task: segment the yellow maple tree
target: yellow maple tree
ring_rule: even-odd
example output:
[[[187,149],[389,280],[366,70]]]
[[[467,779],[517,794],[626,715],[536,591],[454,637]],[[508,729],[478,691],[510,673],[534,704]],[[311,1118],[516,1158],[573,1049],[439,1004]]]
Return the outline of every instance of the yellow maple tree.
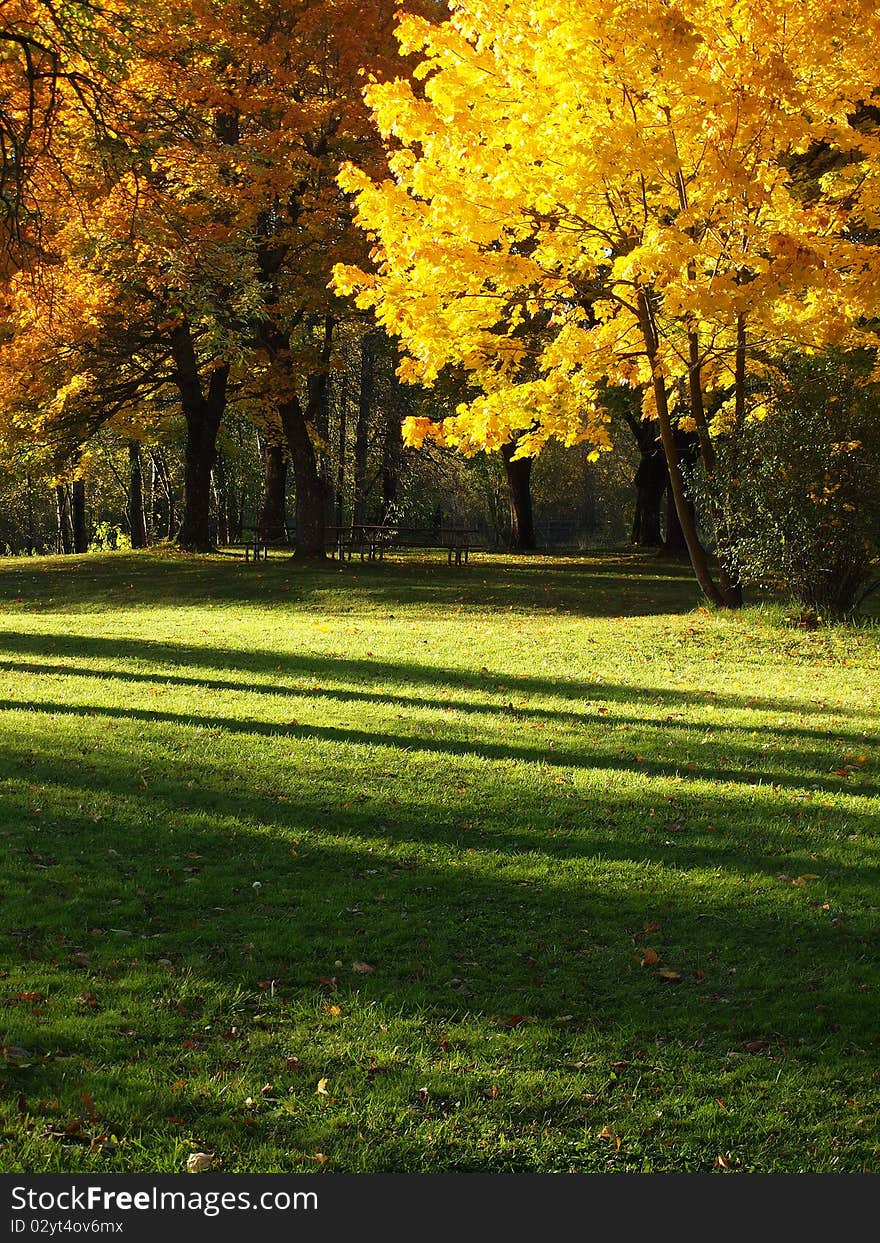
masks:
[[[600,451],[610,445],[609,416],[598,397],[604,384],[642,389],[645,416],[657,417],[676,505],[699,583],[711,601],[737,604],[736,583],[714,580],[688,504],[675,440],[676,410],[699,437],[703,464],[710,477],[716,460],[708,402],[714,390],[732,390],[734,418],[746,417],[748,370],[765,366],[779,349],[878,342],[867,326],[877,311],[880,255],[869,234],[880,222],[880,114],[870,103],[876,87],[880,13],[870,0],[457,0],[443,23],[405,16],[397,29],[403,51],[421,57],[413,78],[373,84],[366,93],[389,152],[390,175],[380,180],[350,166],[341,182],[356,197],[358,222],[374,239],[373,267],[337,266],[336,288],[357,296],[405,346],[402,377],[430,384],[449,363],[465,368],[481,393],[444,421],[414,420],[406,430],[411,445],[429,436],[468,452],[497,448],[516,437],[518,455],[537,453],[550,438]]]

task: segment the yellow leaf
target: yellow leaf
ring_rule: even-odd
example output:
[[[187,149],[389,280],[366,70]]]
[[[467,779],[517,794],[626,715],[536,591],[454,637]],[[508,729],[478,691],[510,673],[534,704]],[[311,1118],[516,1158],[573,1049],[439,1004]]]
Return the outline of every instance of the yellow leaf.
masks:
[[[661,967],[655,973],[658,977],[668,982],[679,982],[682,978],[681,974],[669,968]]]

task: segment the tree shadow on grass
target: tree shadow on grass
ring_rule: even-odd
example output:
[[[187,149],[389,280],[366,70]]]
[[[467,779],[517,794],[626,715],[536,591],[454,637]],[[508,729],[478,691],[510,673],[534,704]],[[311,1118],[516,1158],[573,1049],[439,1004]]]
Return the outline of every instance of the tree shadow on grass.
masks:
[[[365,1136],[386,1132],[379,1169],[460,1162],[457,1148],[437,1159],[396,1133],[402,1118],[440,1123],[461,1102],[482,1112],[499,1066],[506,1076],[495,1125],[522,1139],[536,1123],[576,1134],[594,1115],[584,1101],[629,1072],[610,1069],[623,1062],[654,1099],[674,1097],[685,1065],[690,1092],[714,1097],[734,1071],[764,1091],[797,1090],[809,1076],[821,1085],[869,1081],[877,1055],[875,917],[865,905],[868,863],[848,869],[816,855],[823,819],[807,809],[782,859],[786,870],[824,874],[798,888],[777,879],[781,836],[755,837],[734,800],[683,789],[668,815],[715,826],[712,838],[645,836],[653,796],[611,789],[572,806],[562,791],[538,803],[524,826],[521,809],[532,793],[512,777],[506,801],[470,827],[428,788],[411,804],[394,802],[390,791],[361,803],[352,787],[327,802],[308,784],[296,795],[270,793],[244,751],[226,759],[139,754],[128,733],[111,735],[85,768],[74,763],[68,736],[9,740],[1,755],[3,930],[10,974],[0,993],[4,1040],[37,1056],[14,1080],[28,1109],[54,1097],[78,1103],[85,1083],[119,1134],[160,1135],[165,1146],[191,1132],[214,1144],[287,1151],[300,1134],[320,1135],[323,1152],[339,1139],[313,1088],[325,1076]],[[242,1101],[269,1078],[283,1091],[286,1053],[297,1052],[293,1112],[268,1099],[249,1120]],[[647,945],[681,978],[668,982],[640,960]],[[534,1162],[510,1149],[485,1159]]]
[[[0,652],[56,659],[53,664],[24,665],[0,659],[0,663],[18,672],[41,672],[201,686],[212,689],[281,695],[301,690],[284,684],[288,678],[307,678],[312,684],[302,692],[392,702],[395,693],[324,687],[324,680],[379,683],[408,688],[404,699],[419,706],[421,699],[410,695],[410,687],[421,686],[495,693],[502,690],[520,693],[542,693],[571,703],[622,702],[628,705],[679,706],[709,702],[717,707],[806,715],[816,712],[817,701],[686,689],[614,683],[598,678],[591,680],[537,677],[520,678],[502,670],[473,670],[404,661],[389,662],[280,650],[249,650],[151,640],[63,634],[31,634],[0,630]],[[229,681],[207,674],[180,675],[177,670],[188,667],[212,671],[218,668],[249,675],[281,674],[278,680],[262,683]],[[56,660],[61,656],[87,660],[131,661],[150,666],[148,671],[113,668],[102,670],[65,666]],[[833,715],[880,718],[880,710],[852,709],[835,703]],[[468,711],[480,711],[480,704],[461,700],[458,705]],[[455,706],[445,699],[439,706]]]
[[[636,773],[645,778],[673,778],[686,782],[715,781],[730,786],[802,789],[838,794],[844,791],[856,798],[863,792],[843,787],[843,778],[820,775],[816,766],[823,762],[828,768],[828,752],[798,750],[795,771],[769,767],[766,760],[752,769],[738,767],[731,761],[719,768],[706,763],[691,770],[680,760],[667,760],[625,754],[618,739],[611,739],[606,751],[592,749],[590,754],[557,746],[550,752],[545,747],[521,746],[484,740],[471,743],[456,737],[440,738],[417,733],[392,733],[375,729],[279,723],[215,715],[167,712],[158,710],[89,705],[87,710],[75,705],[36,701],[0,699],[0,712],[38,714],[50,717],[95,717],[149,725],[163,725],[209,731],[214,734],[238,735],[305,743],[381,747],[404,754],[411,763],[420,754],[471,761],[484,760],[537,765],[568,772],[591,771]],[[644,739],[639,743],[647,749],[651,743]],[[873,791],[865,790],[864,797],[872,797]],[[733,757],[738,749],[730,747]]]
[[[877,1049],[875,1002],[857,986],[878,973],[867,930],[861,923],[838,922],[791,888],[751,890],[704,884],[709,855],[693,871],[679,856],[657,869],[633,841],[622,837],[612,855],[580,867],[573,857],[539,878],[527,867],[510,872],[476,850],[439,862],[432,854],[430,819],[402,823],[383,851],[371,814],[349,808],[335,814],[332,835],[314,831],[314,807],[289,805],[261,829],[184,814],[173,829],[161,799],[147,800],[153,811],[147,823],[134,816],[120,824],[74,811],[39,838],[43,863],[36,865],[19,840],[6,851],[7,882],[31,878],[32,923],[4,929],[26,962],[95,992],[99,1004],[75,1046],[81,1054],[97,1054],[103,1041],[115,1039],[131,996],[124,979],[146,974],[157,996],[191,993],[211,980],[258,997],[268,978],[281,1004],[297,996],[319,1007],[323,978],[341,977],[332,995],[424,1014],[433,1022],[451,1021],[466,1014],[488,1017],[501,1028],[513,1013],[571,1031],[617,1028],[623,1043],[707,1039],[716,1054],[755,1037]],[[23,1006],[10,1006],[6,1021],[26,1020],[29,1032],[12,1031],[13,1040],[52,1052],[53,1011],[29,1023]],[[155,1035],[160,1045],[199,1028],[195,1006],[170,1019],[166,1005]],[[640,945],[659,945],[663,960],[683,976],[675,987],[639,965]],[[68,766],[44,764],[37,774],[44,785],[75,793]],[[7,795],[6,813],[26,824],[29,804]],[[349,964],[366,958],[376,974],[359,979]],[[187,967],[187,975],[163,975],[162,961]],[[95,964],[78,965],[72,955],[85,946]],[[397,848],[426,846],[414,859]],[[85,1007],[70,997],[67,1005],[82,1016]],[[646,937],[643,925],[653,919],[660,925]],[[255,875],[265,878],[258,893],[250,885]],[[124,942],[112,930],[118,923],[128,934]]]
[[[253,565],[219,558],[160,557],[148,553],[77,558],[13,559],[0,562],[0,591],[5,580],[25,611],[52,611],[61,599],[65,612],[90,610],[100,603],[131,606],[168,601],[183,607],[207,602],[256,603],[272,609],[320,597],[325,612],[350,612],[353,604],[439,607],[463,602],[471,606],[604,617],[689,613],[700,600],[696,585],[684,568],[641,553],[597,553],[579,557],[517,558],[487,555],[465,567],[449,569],[444,558],[408,558],[377,563],[327,563],[319,568],[303,567],[285,558]]]
[[[76,797],[80,809],[106,793],[136,805],[146,824],[194,823],[198,830],[217,817],[232,824],[232,832],[295,834],[303,829],[353,839],[355,848],[395,852],[450,850],[458,861],[482,857],[499,869],[553,864],[582,866],[628,864],[674,871],[724,872],[738,882],[767,881],[782,889],[805,873],[853,899],[870,892],[877,879],[877,862],[869,855],[849,865],[834,857],[839,843],[827,835],[828,809],[808,802],[772,804],[767,813],[774,821],[768,828],[757,825],[752,809],[743,808],[734,790],[681,787],[664,799],[656,788],[640,792],[630,787],[606,787],[584,791],[551,787],[538,799],[525,774],[506,774],[503,792],[494,791],[486,807],[444,801],[441,788],[399,789],[387,772],[378,791],[370,774],[362,775],[371,793],[360,792],[357,767],[346,773],[338,790],[330,790],[312,775],[304,775],[302,789],[268,792],[247,773],[246,760],[239,758],[231,778],[224,762],[165,755],[138,763],[139,784],[133,781],[132,761],[92,755],[88,769],[64,762],[63,758],[6,743],[0,773],[7,782],[3,808],[7,817],[28,819],[30,791]],[[844,813],[847,824],[867,841],[876,836],[873,806],[866,798],[863,808],[850,804]],[[53,833],[70,836],[63,820],[55,820]],[[13,795],[12,783],[27,781],[27,791]],[[45,821],[40,812],[29,819],[38,827]],[[127,738],[114,737],[114,743],[127,749]]]
[[[44,675],[130,683],[135,685],[189,687],[248,695],[258,694],[291,700],[313,699],[378,706],[398,706],[410,709],[459,712],[470,715],[576,725],[601,721],[594,711],[558,710],[514,704],[395,693],[389,690],[370,690],[312,685],[307,688],[290,687],[282,682],[257,683],[156,671],[148,673],[110,667],[74,666],[43,661],[36,664],[0,659],[0,670],[31,676]],[[753,710],[758,706],[754,698],[736,697],[699,696],[659,689],[619,686],[602,682],[591,683],[590,703],[627,702],[669,706],[710,701],[715,705]],[[775,724],[772,729],[765,725],[760,732],[782,737],[811,739],[821,743],[833,737],[838,743],[861,747],[878,742],[864,733]],[[744,725],[715,720],[698,722],[674,719],[670,714],[662,722],[663,733],[709,731],[716,736],[743,731]],[[603,722],[607,725],[660,726],[655,718],[644,718],[617,711]],[[781,706],[773,702],[773,710],[795,712],[813,711],[815,707],[791,702]],[[309,662],[308,672],[317,677],[327,672],[328,663],[316,659]],[[330,669],[334,676],[345,675],[348,665],[331,664]],[[496,690],[487,677],[483,693]],[[417,669],[413,666],[388,666],[388,670]],[[409,675],[393,681],[409,685]],[[524,689],[531,690],[534,683],[530,681]],[[582,708],[584,700],[575,701]]]

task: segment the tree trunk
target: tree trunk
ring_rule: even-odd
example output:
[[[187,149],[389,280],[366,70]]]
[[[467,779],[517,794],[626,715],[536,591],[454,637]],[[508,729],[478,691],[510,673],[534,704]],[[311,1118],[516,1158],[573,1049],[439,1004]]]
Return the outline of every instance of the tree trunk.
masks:
[[[67,489],[62,483],[55,486],[55,493],[57,520],[57,551],[67,556],[73,552],[73,534],[70,515],[69,499]]]
[[[343,527],[344,513],[344,496],[347,441],[348,397],[348,384],[342,384],[339,394],[339,420],[337,466],[335,506],[335,525],[339,528]]]
[[[666,459],[671,489],[680,523],[696,578],[706,598],[714,604],[727,604],[712,576],[706,552],[699,539],[694,520],[685,491],[670,415],[665,380],[657,359],[658,341],[648,294],[643,288],[637,294],[640,326],[648,359],[651,365],[653,390],[658,414],[661,441]]]
[[[187,433],[185,457],[184,514],[177,542],[182,548],[195,552],[209,552],[213,546],[210,536],[210,493],[215,441],[210,423],[199,414],[188,412],[186,417]]]
[[[359,526],[367,520],[367,475],[370,417],[374,402],[375,378],[376,338],[374,333],[366,333],[361,341],[360,377],[359,396],[355,440],[352,525]]]
[[[535,549],[535,538],[530,478],[533,464],[533,457],[524,457],[514,460],[513,455],[516,449],[516,442],[512,441],[502,446],[501,452],[505,468],[508,490],[510,522],[510,548],[517,551],[526,551]]]
[[[295,484],[296,540],[295,558],[305,560],[323,560],[325,553],[326,487],[319,470],[317,457],[309,431],[306,415],[298,398],[294,397],[279,407],[282,424],[292,460]]]
[[[711,503],[712,491],[717,487],[717,458],[707,419],[702,387],[702,367],[698,334],[693,328],[689,333],[689,388],[691,416],[694,420],[704,469],[709,487],[709,497]],[[716,502],[710,510],[714,522],[718,560],[718,575],[723,603],[728,607],[739,608],[743,602],[741,585],[730,578],[727,570],[725,553],[729,545],[729,536],[722,512]]]
[[[641,547],[660,547],[663,542],[661,527],[661,514],[663,498],[666,492],[669,476],[665,457],[661,448],[655,444],[649,451],[642,449],[642,456],[634,478],[637,496],[632,532],[632,543]]]
[[[666,495],[666,518],[665,535],[662,542],[662,550],[664,554],[673,557],[687,555],[687,546],[677,511],[674,498],[669,488]]]
[[[174,379],[180,393],[186,426],[184,517],[178,537],[180,547],[195,552],[211,551],[210,520],[211,477],[216,455],[216,440],[225,407],[229,367],[224,362],[211,368],[207,397],[204,393],[189,325],[183,323],[173,332],[172,351],[176,367]]]
[[[262,456],[263,466],[263,496],[258,526],[261,538],[268,541],[284,541],[286,537],[286,488],[288,469],[288,458],[284,445],[264,440]]]
[[[86,521],[85,500],[85,487],[84,480],[78,479],[73,481],[71,488],[71,519],[73,535],[73,548],[75,553],[84,553],[88,551],[88,537]]]
[[[392,379],[394,399],[390,402],[386,417],[382,448],[381,486],[382,490],[382,521],[392,520],[397,508],[400,472],[403,453],[402,422],[401,408],[403,401],[400,382],[394,374]]]
[[[129,468],[128,517],[131,545],[132,549],[141,549],[147,546],[147,536],[144,503],[143,470],[139,442],[131,439],[128,443]]]
[[[328,511],[328,486],[322,471],[313,436],[328,425],[330,386],[330,369],[333,342],[334,320],[328,315],[323,323],[323,337],[314,369],[307,379],[307,398],[305,409],[296,393],[279,405],[278,411],[292,464],[295,484],[296,543],[294,557],[303,560],[324,560]],[[291,371],[289,335],[274,329],[267,334],[267,345],[289,388],[295,388]]]
[[[35,531],[33,501],[33,491],[32,478],[29,473],[26,478],[26,505],[27,519],[26,552],[29,556],[34,554],[35,550]]]
[[[675,557],[687,554],[687,545],[678,515],[671,489],[667,487],[666,528],[662,546],[665,555]],[[701,457],[698,437],[693,433],[676,430],[675,441],[680,463],[686,464],[688,468],[693,469]],[[688,498],[688,510],[693,521],[696,519],[693,505]]]

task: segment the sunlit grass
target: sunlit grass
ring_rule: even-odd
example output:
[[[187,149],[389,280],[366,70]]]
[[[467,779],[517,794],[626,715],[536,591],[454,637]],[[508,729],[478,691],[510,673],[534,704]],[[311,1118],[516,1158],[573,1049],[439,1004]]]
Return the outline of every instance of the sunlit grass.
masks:
[[[702,610],[685,571],[640,557],[480,559],[460,570],[416,559],[307,572],[280,558],[256,569],[234,559],[118,556],[0,562],[0,730],[3,962],[3,1168],[180,1170],[193,1147],[213,1152],[225,1170],[712,1170],[719,1156],[734,1170],[855,1170],[878,1169],[878,721],[880,646],[876,630],[796,629],[773,607],[730,618]]]

